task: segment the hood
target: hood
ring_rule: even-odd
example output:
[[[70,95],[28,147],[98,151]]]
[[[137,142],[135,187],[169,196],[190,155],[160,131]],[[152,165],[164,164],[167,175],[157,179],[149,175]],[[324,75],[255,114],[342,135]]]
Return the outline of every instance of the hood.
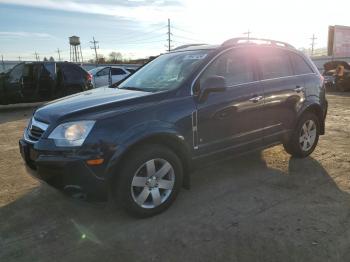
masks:
[[[104,108],[112,106],[116,106],[123,101],[131,100],[140,97],[151,94],[149,92],[145,92],[112,88],[105,87],[107,88],[99,88],[91,90],[76,94],[63,98],[50,102],[37,109],[35,113],[35,117],[39,120],[50,123],[53,122],[62,117],[76,113],[80,113],[84,111],[89,111],[96,112],[100,108]]]
[[[347,62],[343,61],[331,61],[326,63],[325,62],[324,67],[323,65],[325,71],[328,71],[336,69],[337,66],[340,65],[344,66],[344,69],[350,70],[350,66]]]

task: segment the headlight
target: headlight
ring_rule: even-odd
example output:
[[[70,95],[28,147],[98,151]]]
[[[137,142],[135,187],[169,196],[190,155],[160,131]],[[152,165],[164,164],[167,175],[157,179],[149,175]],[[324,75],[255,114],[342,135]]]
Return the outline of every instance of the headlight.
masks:
[[[57,146],[61,147],[74,146],[81,146],[90,132],[95,123],[95,121],[90,120],[92,121],[81,121],[69,122],[61,124],[54,129],[51,133],[48,138],[53,139],[56,145]]]

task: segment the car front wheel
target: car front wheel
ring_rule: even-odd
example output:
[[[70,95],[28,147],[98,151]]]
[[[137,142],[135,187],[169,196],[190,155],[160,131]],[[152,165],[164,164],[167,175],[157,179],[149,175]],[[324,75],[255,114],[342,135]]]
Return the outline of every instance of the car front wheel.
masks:
[[[115,180],[112,186],[112,192],[116,202],[132,215],[139,217],[147,217],[152,216],[161,212],[168,208],[175,199],[181,187],[182,181],[182,167],[181,162],[175,153],[167,148],[160,145],[147,145],[136,149],[125,157],[125,161],[119,175]]]

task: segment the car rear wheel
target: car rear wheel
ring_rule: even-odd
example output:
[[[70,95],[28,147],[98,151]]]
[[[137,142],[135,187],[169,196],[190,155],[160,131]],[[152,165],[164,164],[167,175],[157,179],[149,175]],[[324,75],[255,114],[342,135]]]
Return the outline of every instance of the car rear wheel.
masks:
[[[182,167],[181,162],[175,153],[165,147],[158,145],[147,145],[136,149],[125,157],[125,161],[119,175],[112,185],[112,193],[117,204],[123,207],[129,214],[139,217],[147,217],[155,215],[167,209],[175,199],[181,187],[182,181]]]
[[[311,154],[314,150],[318,142],[319,136],[319,122],[317,117],[313,112],[308,112],[303,114],[300,119],[293,133],[288,142],[284,143],[284,147],[286,151],[294,157],[303,158]]]

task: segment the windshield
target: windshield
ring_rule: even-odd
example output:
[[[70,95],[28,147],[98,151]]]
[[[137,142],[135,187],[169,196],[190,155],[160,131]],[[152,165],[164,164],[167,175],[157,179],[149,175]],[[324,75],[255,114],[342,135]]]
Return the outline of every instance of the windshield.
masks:
[[[93,75],[105,67],[97,67],[95,68],[88,71],[88,72]]]
[[[179,87],[184,80],[195,70],[211,50],[194,50],[196,51],[191,51],[172,53],[165,54],[160,56],[136,72],[118,86],[123,89],[129,89],[153,92],[170,90]]]

